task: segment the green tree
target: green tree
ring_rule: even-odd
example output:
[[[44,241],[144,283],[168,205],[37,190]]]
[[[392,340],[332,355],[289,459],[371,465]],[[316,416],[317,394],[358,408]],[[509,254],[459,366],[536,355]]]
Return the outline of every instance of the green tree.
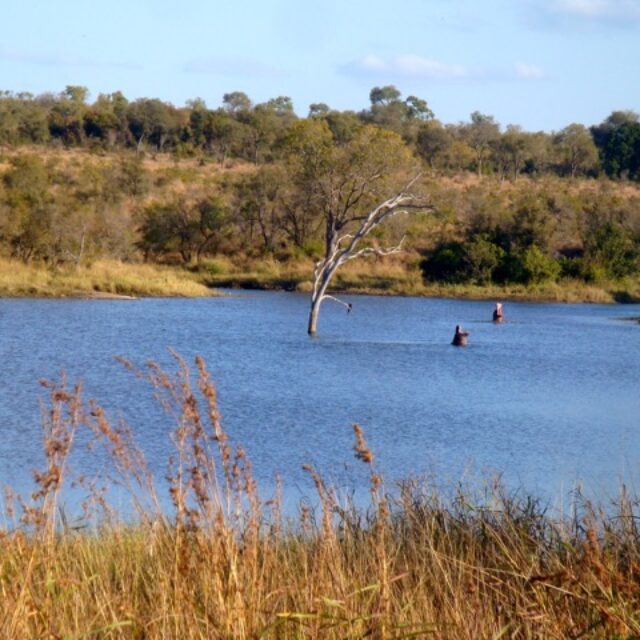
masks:
[[[203,133],[206,149],[217,157],[221,167],[224,166],[229,155],[242,155],[243,150],[248,146],[246,141],[250,134],[248,126],[240,122],[225,110],[219,109],[207,113],[203,129]]]
[[[246,236],[249,243],[253,241],[254,232],[258,234],[262,251],[270,253],[275,251],[280,239],[286,233],[295,244],[302,247],[307,233],[305,211],[297,209],[294,199],[285,195],[288,186],[285,172],[280,165],[264,165],[255,172],[240,177],[235,189],[242,221],[246,226]]]
[[[281,116],[289,116],[294,114],[294,108],[293,103],[291,98],[287,96],[280,96],[270,99],[265,106],[269,109],[273,110],[277,114]]]
[[[50,188],[51,184],[49,172],[43,161],[35,155],[23,155],[12,159],[10,168],[2,176],[4,195],[0,217],[0,235],[13,255],[27,261],[34,257],[47,258],[53,218],[55,211],[55,202]]]
[[[475,235],[471,239],[464,243],[464,256],[463,261],[467,278],[477,284],[486,284],[492,281],[494,273],[505,254],[501,248],[489,240],[486,235]]]
[[[297,119],[290,99],[286,97],[279,97],[262,104],[258,104],[251,112],[240,114],[238,119],[247,126],[245,139],[247,146],[245,157],[257,165],[263,162],[273,160],[277,153],[279,146],[286,136],[289,128]]]
[[[84,129],[84,117],[87,110],[86,100],[88,95],[87,87],[68,85],[53,104],[49,114],[49,125],[50,135],[61,140],[68,145],[82,145],[85,136]]]
[[[595,143],[599,150],[603,150],[606,146],[611,135],[617,128],[624,124],[631,124],[640,122],[640,114],[634,111],[628,110],[624,111],[613,111],[602,123],[591,127],[591,132]]]
[[[603,168],[609,177],[628,177],[632,179],[640,177],[640,115],[632,111],[615,111],[601,124],[591,128],[594,141],[599,151]]]
[[[523,172],[529,175],[539,175],[547,172],[552,163],[551,137],[544,132],[528,133],[528,150],[524,165]]]
[[[468,265],[466,259],[464,242],[446,242],[438,245],[421,263],[421,270],[425,279],[437,282],[459,283],[465,281],[468,276]]]
[[[584,243],[583,270],[588,280],[597,280],[603,278],[619,279],[637,272],[640,267],[640,248],[637,241],[630,232],[619,225],[612,222],[604,222],[600,220],[592,220],[588,228]]]
[[[241,112],[248,111],[252,108],[252,102],[245,92],[235,91],[230,93],[225,93],[223,97],[223,105],[225,109],[232,114],[236,114]]]
[[[578,173],[585,174],[596,170],[598,166],[598,150],[588,129],[581,124],[573,123],[564,128],[553,137],[553,143],[562,172],[575,178]]]
[[[333,136],[335,143],[339,145],[344,145],[353,139],[362,128],[362,122],[356,113],[351,111],[345,111],[341,112],[335,111],[331,111],[325,117],[326,122]]]
[[[447,163],[447,154],[451,149],[454,142],[454,139],[450,132],[437,120],[432,120],[422,124],[417,132],[416,141],[416,148],[418,153],[429,165],[433,172],[438,168],[443,168]]]
[[[153,203],[144,208],[142,220],[140,246],[146,254],[167,255],[177,251],[185,264],[195,259],[199,261],[205,252],[216,247],[229,225],[226,209],[221,200],[216,195],[192,201],[184,197],[178,197],[171,203]]]
[[[423,121],[433,118],[433,113],[429,108],[426,101],[415,96],[409,96],[405,101],[401,101],[401,93],[394,85],[375,87],[370,91],[370,99],[371,105],[370,110],[362,113],[362,117],[365,122],[373,123],[390,129],[402,135],[407,139],[413,140],[415,136],[415,128]]]
[[[544,253],[536,244],[530,246],[526,249],[521,257],[522,263],[522,277],[524,281],[529,284],[536,284],[557,279],[561,271],[561,267],[558,261]]]
[[[508,125],[506,131],[492,142],[492,156],[501,178],[509,176],[515,181],[524,167],[527,156],[529,152],[529,136],[522,131],[520,127],[512,125]]]
[[[615,129],[610,137],[604,150],[604,167],[608,175],[618,177],[627,177],[634,180],[640,178],[640,123],[624,123]]]
[[[514,204],[513,220],[502,228],[504,242],[509,250],[525,250],[534,245],[541,249],[545,253],[551,250],[554,234],[558,223],[550,211],[548,201],[543,197],[532,194],[524,193]]]
[[[103,141],[108,148],[113,148],[116,144],[125,145],[130,141],[130,134],[128,129],[127,114],[128,102],[121,92],[115,92],[111,94],[100,94],[94,104],[89,108],[84,117],[84,127],[86,135],[90,138],[97,138]]]
[[[325,103],[312,103],[309,107],[308,117],[314,117],[323,116],[327,115],[330,111],[330,107]]]
[[[423,99],[413,96],[406,97],[405,103],[407,111],[407,117],[410,119],[424,120],[422,121],[433,119],[434,115],[433,111],[429,108],[427,102]]]
[[[500,133],[499,123],[496,123],[493,116],[483,114],[478,111],[474,111],[470,117],[470,123],[464,126],[460,130],[464,140],[474,151],[475,155],[475,164],[478,175],[482,175],[486,162],[490,155],[492,146],[499,137]]]
[[[371,89],[369,97],[372,105],[378,105],[387,106],[395,103],[399,101],[402,93],[393,85],[388,85],[383,87],[375,87]]]
[[[4,91],[0,93],[0,143],[13,145],[20,141],[19,126],[19,116],[20,102],[13,97],[12,93]]]
[[[179,117],[174,107],[156,99],[139,99],[129,105],[128,112],[129,129],[136,142],[137,147],[140,151],[146,143],[153,145],[160,153],[172,136],[175,144],[179,123]]]
[[[206,140],[205,131],[207,120],[208,112],[205,101],[201,97],[187,102],[189,113],[189,136],[194,145],[201,147],[205,144]]]

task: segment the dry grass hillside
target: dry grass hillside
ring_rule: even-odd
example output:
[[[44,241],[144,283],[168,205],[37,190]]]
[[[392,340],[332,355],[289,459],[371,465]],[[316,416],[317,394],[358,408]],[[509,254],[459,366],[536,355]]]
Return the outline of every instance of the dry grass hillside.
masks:
[[[27,266],[8,267],[11,244],[5,245],[0,284],[1,295],[69,295],[83,291],[125,292],[139,295],[195,295],[194,280],[206,286],[245,286],[309,290],[313,263],[322,250],[322,224],[316,222],[313,241],[302,247],[294,246],[283,230],[271,230],[274,245],[266,252],[258,222],[246,216],[244,201],[233,189],[239,178],[253,175],[260,169],[251,164],[230,159],[224,165],[200,158],[178,158],[169,154],[141,154],[25,146],[0,149],[0,197],[3,191],[2,180],[19,158],[41,158],[50,175],[46,192],[54,199],[54,218],[61,229],[49,231],[43,242],[58,248],[53,258],[29,259]],[[512,225],[517,211],[543,209],[547,218],[549,252],[579,251],[590,218],[620,220],[640,238],[640,184],[602,179],[569,179],[552,176],[522,177],[514,181],[467,172],[451,175],[434,175],[426,172],[417,189],[436,207],[433,213],[393,218],[373,240],[381,246],[394,244],[405,235],[403,255],[353,262],[341,271],[334,284],[336,290],[372,293],[598,301],[637,300],[640,286],[637,276],[622,280],[605,275],[588,282],[569,276],[556,281],[531,284],[457,283],[424,280],[421,261],[440,244],[462,239],[469,229]],[[225,210],[225,229],[198,262],[192,255],[189,265],[175,248],[146,255],[139,247],[140,227],[146,211],[155,206],[191,205],[206,197],[219,197]],[[173,284],[162,287],[169,270],[159,270],[154,277],[141,279],[160,283],[145,287],[132,273],[147,255],[149,264],[173,265],[173,280],[185,280],[182,289]],[[131,275],[127,282],[118,281],[115,268],[90,277],[95,262],[117,264],[120,276],[130,267]],[[10,211],[0,205],[0,227]],[[88,232],[80,237],[79,229],[87,227]]]

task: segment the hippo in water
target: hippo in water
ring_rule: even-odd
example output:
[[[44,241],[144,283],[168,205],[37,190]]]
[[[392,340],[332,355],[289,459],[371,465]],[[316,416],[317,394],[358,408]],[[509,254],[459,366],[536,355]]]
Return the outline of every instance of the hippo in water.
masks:
[[[455,333],[452,341],[452,345],[457,346],[466,346],[467,344],[469,333],[464,331],[460,325],[456,325]]]
[[[496,303],[495,306],[493,313],[493,322],[499,323],[503,321],[503,307],[502,303]]]

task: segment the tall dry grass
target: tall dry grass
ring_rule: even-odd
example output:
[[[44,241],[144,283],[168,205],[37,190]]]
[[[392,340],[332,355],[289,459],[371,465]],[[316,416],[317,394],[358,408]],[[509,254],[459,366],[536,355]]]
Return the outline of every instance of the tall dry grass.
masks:
[[[316,468],[305,467],[319,495],[317,509],[301,502],[296,514],[284,514],[280,487],[269,501],[261,498],[246,451],[232,442],[221,423],[215,387],[202,359],[196,359],[194,374],[179,356],[175,372],[166,372],[153,363],[141,369],[123,360],[132,374],[147,380],[170,420],[174,448],[167,479],[170,509],[166,507],[129,426],[112,422],[100,405],[83,400],[81,387],[46,383],[49,402],[43,425],[45,466],[34,474],[36,488],[29,498],[5,494],[5,527],[0,538],[0,638],[250,639],[441,638],[634,638],[640,635],[640,546],[636,501],[624,493],[603,511],[578,496],[570,517],[551,517],[535,499],[509,494],[498,484],[483,493],[457,492],[447,500],[422,481],[406,480],[390,492],[379,472],[361,426],[354,425],[354,452],[369,480],[368,504],[345,504]],[[110,458],[111,480],[128,490],[136,515],[121,519],[109,504],[102,482],[75,476],[68,462],[74,446],[88,438]],[[71,482],[85,490],[83,522],[71,526],[59,507],[60,496]]]
[[[125,263],[115,260],[100,260],[79,267],[67,266],[52,268],[37,264],[27,264],[18,260],[0,258],[0,296],[61,297],[88,297],[123,296],[199,297],[212,295],[211,289],[196,280],[189,272],[176,268],[158,265]]]

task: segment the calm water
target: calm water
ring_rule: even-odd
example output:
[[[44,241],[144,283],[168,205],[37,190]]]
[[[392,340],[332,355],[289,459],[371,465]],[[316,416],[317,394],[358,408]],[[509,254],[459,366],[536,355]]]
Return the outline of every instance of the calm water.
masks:
[[[299,294],[255,292],[215,299],[114,301],[0,300],[0,351],[4,365],[0,370],[0,482],[24,488],[40,457],[40,378],[56,378],[63,369],[71,380],[83,379],[86,393],[132,424],[138,434],[153,468],[162,476],[166,469],[171,424],[158,410],[147,387],[113,360],[119,354],[141,364],[151,358],[171,368],[170,346],[188,358],[202,353],[218,386],[224,425],[234,441],[244,443],[259,477],[268,485],[277,471],[291,491],[310,491],[308,480],[299,465],[309,461],[338,481],[363,486],[367,479],[352,454],[352,421],[363,425],[380,467],[389,479],[415,473],[433,473],[446,482],[500,471],[510,485],[557,496],[566,495],[578,478],[594,494],[613,493],[622,478],[640,490],[640,325],[621,319],[640,315],[640,306],[505,304],[505,325],[488,323],[493,305],[486,302],[352,296],[353,314],[328,301],[320,317],[320,337],[310,340],[305,332],[308,298]],[[469,348],[459,349],[449,345],[457,322],[471,332]]]

